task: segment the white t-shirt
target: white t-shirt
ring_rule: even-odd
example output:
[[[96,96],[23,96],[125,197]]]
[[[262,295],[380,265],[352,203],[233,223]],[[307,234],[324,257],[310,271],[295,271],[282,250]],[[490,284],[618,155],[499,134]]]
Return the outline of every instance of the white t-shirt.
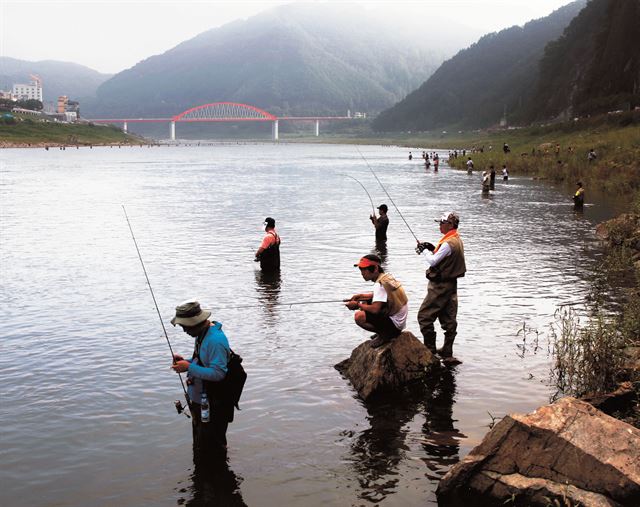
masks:
[[[397,328],[401,330],[405,328],[408,315],[408,303],[403,305],[399,311],[393,315],[389,315],[389,317]],[[387,293],[384,287],[378,282],[376,282],[373,287],[373,295],[372,302],[381,302],[386,303],[388,298]]]

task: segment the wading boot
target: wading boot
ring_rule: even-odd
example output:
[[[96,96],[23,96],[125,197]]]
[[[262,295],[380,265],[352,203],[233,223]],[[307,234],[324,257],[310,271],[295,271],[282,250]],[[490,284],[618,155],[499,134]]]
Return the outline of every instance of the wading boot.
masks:
[[[440,357],[444,359],[452,357],[452,347],[456,336],[450,337],[445,336],[445,340],[442,348],[438,349],[437,352]]]
[[[427,335],[423,335],[423,341],[426,348],[428,348],[434,355],[436,352],[436,333],[435,332]]]

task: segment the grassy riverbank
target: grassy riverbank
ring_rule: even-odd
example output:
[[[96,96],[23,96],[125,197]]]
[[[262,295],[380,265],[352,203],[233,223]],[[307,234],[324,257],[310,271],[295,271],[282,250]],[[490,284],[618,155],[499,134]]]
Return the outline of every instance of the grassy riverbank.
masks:
[[[44,122],[35,119],[18,117],[15,124],[0,123],[0,147],[56,146],[68,145],[98,145],[121,144],[134,144],[149,143],[142,138],[127,134],[117,127],[88,124],[80,124]]]
[[[473,133],[464,137],[454,137],[444,144],[442,140],[435,143],[440,146],[466,148],[473,160],[476,170],[488,170],[492,164],[499,173],[504,163],[511,174],[524,174],[557,182],[583,182],[586,187],[598,188],[611,195],[632,195],[640,190],[640,111],[613,115],[609,115],[540,127],[494,132]],[[467,158],[460,155],[450,162],[454,167],[464,169]],[[597,158],[590,163],[587,158],[590,148],[595,150]],[[502,149],[503,143],[507,143],[511,151],[505,154]],[[429,146],[422,143],[416,146]]]

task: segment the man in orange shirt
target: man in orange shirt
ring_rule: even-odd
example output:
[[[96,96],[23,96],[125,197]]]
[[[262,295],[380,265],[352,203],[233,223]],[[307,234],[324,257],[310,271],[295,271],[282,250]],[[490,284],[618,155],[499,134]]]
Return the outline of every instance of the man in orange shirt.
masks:
[[[280,246],[281,240],[275,229],[275,219],[268,217],[264,220],[265,230],[265,235],[261,244],[255,255],[255,261],[260,262],[261,270],[264,272],[274,272],[280,270]]]

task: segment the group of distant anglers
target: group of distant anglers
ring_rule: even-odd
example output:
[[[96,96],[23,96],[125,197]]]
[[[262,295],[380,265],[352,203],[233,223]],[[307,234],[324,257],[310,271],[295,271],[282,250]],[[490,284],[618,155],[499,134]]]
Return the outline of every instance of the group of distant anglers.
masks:
[[[495,191],[496,171],[494,165],[491,164],[488,171],[483,171],[481,183],[482,187],[482,194],[487,197],[493,189]],[[583,210],[585,198],[585,190],[581,181],[576,182],[576,190],[572,197],[575,210]],[[422,151],[422,158],[425,162],[426,169],[430,169],[431,165],[431,161],[433,161],[434,172],[438,172],[439,168],[439,156],[437,152],[432,152]],[[449,162],[453,159],[457,159],[459,155],[463,157],[467,156],[467,149],[457,150],[449,151],[448,156]],[[466,164],[467,174],[473,174],[474,164],[472,158],[468,155]],[[509,180],[509,172],[506,164],[502,164],[502,179],[506,184]],[[597,154],[592,147],[587,154],[587,161],[590,163],[597,159]],[[543,151],[532,148],[532,155],[540,154],[547,155],[550,153],[548,145]],[[511,149],[507,143],[504,143],[502,148],[505,155],[510,153]],[[484,146],[477,148],[470,149],[471,153],[484,152]],[[555,148],[556,157],[560,155],[560,145],[556,143]],[[568,153],[573,153],[574,149],[571,146],[567,148]],[[410,150],[408,157],[410,161],[414,158]],[[493,147],[489,145],[489,152]],[[563,163],[558,159],[558,164]]]

